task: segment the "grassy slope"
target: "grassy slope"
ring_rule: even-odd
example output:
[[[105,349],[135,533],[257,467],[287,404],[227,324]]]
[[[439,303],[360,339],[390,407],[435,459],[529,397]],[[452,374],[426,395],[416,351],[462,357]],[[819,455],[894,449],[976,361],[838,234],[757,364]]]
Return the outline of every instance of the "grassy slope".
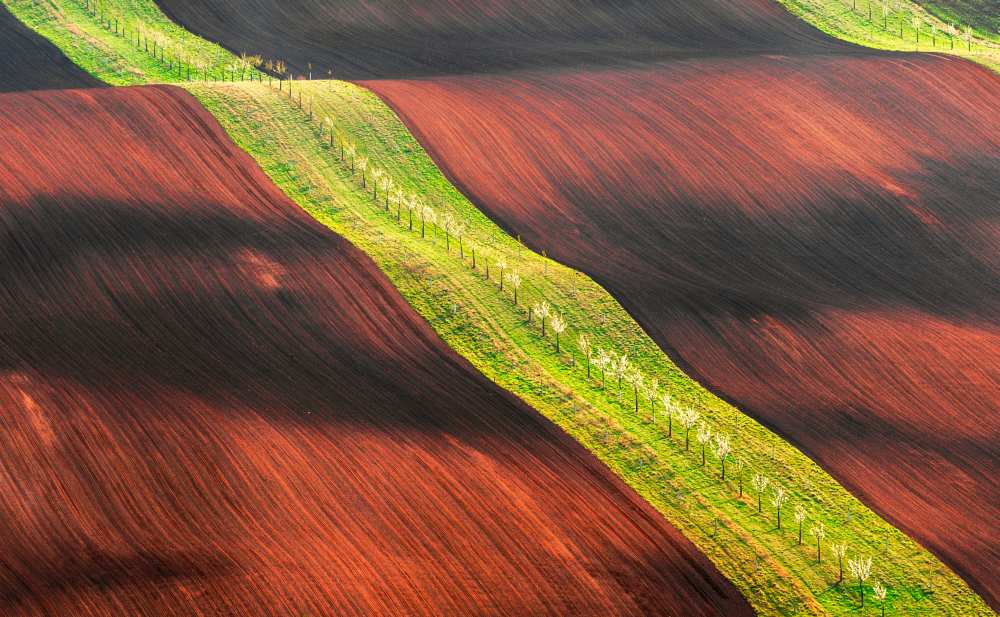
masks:
[[[881,49],[905,51],[930,51],[957,55],[980,63],[1000,72],[1000,36],[986,33],[985,29],[976,27],[983,22],[971,17],[946,13],[942,1],[901,1],[899,10],[892,10],[893,1],[888,3],[889,11],[883,20],[881,0],[777,0],[791,12],[830,35],[865,46]],[[969,25],[975,28],[970,48],[964,37],[964,25]],[[919,46],[913,22],[913,15],[919,16]],[[960,33],[949,34],[952,25],[960,25]],[[932,36],[931,25],[937,26],[936,36]],[[873,19],[869,20],[869,1]],[[899,29],[902,23],[902,37]]]
[[[555,354],[551,337],[543,341],[507,293],[499,294],[495,272],[487,281],[480,258],[476,271],[439,237],[424,240],[375,206],[318,136],[318,126],[284,96],[260,84],[202,83],[189,86],[240,146],[250,152],[280,187],[311,214],[367,252],[444,339],[492,379],[526,400],[590,448],[699,546],[747,596],[761,614],[845,614],[856,608],[856,588],[832,585],[837,575],[828,551],[822,566],[814,563],[814,547],[798,547],[791,531],[776,532],[772,508],[758,516],[750,496],[738,500],[734,482],[719,483],[717,461],[702,469],[693,435],[691,453],[684,453],[680,438],[667,439],[664,419],[652,424],[647,410],[637,419],[629,396],[619,405],[614,388],[604,390],[587,384],[584,368],[571,365],[572,353]],[[891,587],[888,614],[991,615],[992,611],[938,560],[864,507],[807,458],[749,418],[719,400],[681,373],[606,292],[585,277],[528,251],[494,225],[452,187],[390,110],[369,92],[342,82],[297,83],[315,103],[317,117],[335,117],[339,134],[348,134],[402,185],[468,223],[467,240],[513,262],[525,278],[521,305],[544,297],[568,317],[572,329],[563,336],[564,348],[574,347],[575,333],[585,329],[599,346],[625,350],[647,375],[657,375],[674,397],[701,410],[715,428],[734,436],[736,453],[754,471],[769,475],[793,494],[782,517],[790,528],[793,504],[804,503],[810,512],[810,522],[824,520],[830,541],[848,540],[852,554],[876,555],[876,576]],[[63,10],[43,9],[30,0],[3,0],[23,20],[64,49],[82,66],[113,84],[177,81],[176,74],[101,28],[72,2],[56,2]],[[171,25],[140,0],[119,0],[120,10],[136,10],[178,47],[190,45],[208,56],[222,52]]]
[[[970,25],[979,37],[1000,43],[1000,8],[994,0],[917,0],[915,1],[931,14],[948,23],[964,23]]]

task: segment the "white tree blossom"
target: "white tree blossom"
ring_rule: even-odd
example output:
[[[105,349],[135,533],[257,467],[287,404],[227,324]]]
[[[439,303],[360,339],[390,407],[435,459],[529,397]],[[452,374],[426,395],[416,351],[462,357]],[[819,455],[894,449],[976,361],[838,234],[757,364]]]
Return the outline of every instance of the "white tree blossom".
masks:
[[[706,462],[706,447],[713,437],[713,433],[709,426],[704,422],[700,422],[697,434],[697,438],[701,446],[701,463],[703,467]]]
[[[549,304],[544,301],[534,304],[534,313],[540,318],[541,324],[541,333],[544,338],[545,336],[546,320],[551,311]]]
[[[684,408],[679,415],[679,419],[684,427],[685,429],[685,451],[689,451],[689,436],[691,430],[700,417],[700,413],[691,408]]]
[[[591,344],[590,339],[585,333],[580,333],[577,340],[578,348],[583,355],[587,366],[587,376],[588,384],[589,386],[591,375],[591,366],[593,363],[593,353],[594,351]]]
[[[847,545],[843,542],[839,544],[835,543],[831,545],[831,551],[838,560],[839,568],[839,574],[838,583],[843,581],[844,576],[843,561],[847,554]]]
[[[496,265],[499,272],[500,290],[502,293],[504,289],[504,273],[508,266],[508,264],[505,258],[501,257],[496,261]]]
[[[550,319],[550,324],[555,336],[556,349],[557,355],[560,351],[560,336],[565,330],[567,326],[567,323],[561,315],[554,313]]]
[[[725,482],[726,465],[725,467],[726,459],[731,451],[731,446],[729,436],[722,434],[718,434],[715,438],[715,453],[720,462],[722,473],[721,479]]]
[[[885,613],[887,593],[887,588],[880,583],[882,582],[876,581],[873,585],[873,593],[876,599],[881,603],[882,607],[882,617],[884,617]]]
[[[626,375],[626,381],[633,387],[634,401],[634,408],[637,415],[638,415],[639,405],[639,390],[643,388],[644,377],[640,370],[636,367],[633,366]]]
[[[816,539],[817,551],[817,563],[821,563],[821,544],[824,539],[826,534],[824,522],[819,522],[810,528],[810,534]]]
[[[807,515],[805,508],[802,504],[796,504],[794,512],[794,519],[798,526],[798,544],[801,545],[802,541],[803,525]]]
[[[602,389],[605,388],[605,373],[609,368],[612,361],[610,353],[603,349],[598,349],[596,356],[596,366],[598,366],[601,372],[601,385]]]
[[[857,559],[849,559],[848,566],[851,574],[858,582],[861,599],[861,607],[864,608],[864,582],[871,576],[872,570],[872,557],[861,557]]]
[[[613,367],[614,372],[617,378],[618,388],[618,400],[621,401],[622,395],[622,383],[629,367],[629,362],[627,354],[623,354],[619,356],[618,355]]]
[[[508,275],[508,282],[510,286],[513,291],[513,296],[514,304],[517,305],[518,301],[518,291],[522,284],[522,278],[516,270]]]
[[[762,512],[762,496],[769,484],[769,477],[759,474],[755,474],[751,482],[757,494],[758,500],[758,512]]]
[[[788,499],[788,496],[784,488],[775,485],[772,489],[773,493],[772,503],[776,510],[777,516],[777,526],[780,531],[781,528],[781,509]]]

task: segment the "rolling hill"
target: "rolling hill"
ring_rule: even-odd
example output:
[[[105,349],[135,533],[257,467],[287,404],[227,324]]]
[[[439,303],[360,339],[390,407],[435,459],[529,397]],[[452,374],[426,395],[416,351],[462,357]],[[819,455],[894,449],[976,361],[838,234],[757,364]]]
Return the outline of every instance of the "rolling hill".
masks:
[[[279,191],[189,94],[171,86],[0,95],[0,241],[4,282],[0,310],[1,459],[0,612],[6,615],[510,614],[751,614],[746,601],[690,543],[576,443],[523,404],[487,381],[441,342],[365,255],[306,215]]]
[[[798,21],[772,2],[631,3],[620,13],[596,3],[462,3],[363,3],[159,0],[165,11],[190,29],[230,48],[285,59],[298,75],[313,70],[359,80],[391,103],[452,179],[487,213],[529,244],[591,275],[613,292],[663,348],[713,390],[749,411],[795,443],[882,514],[941,556],[996,608],[1000,604],[994,572],[1000,565],[1000,490],[997,446],[1000,354],[998,251],[1000,125],[989,111],[1000,106],[1000,77],[970,63],[938,56],[876,52],[837,42]]]

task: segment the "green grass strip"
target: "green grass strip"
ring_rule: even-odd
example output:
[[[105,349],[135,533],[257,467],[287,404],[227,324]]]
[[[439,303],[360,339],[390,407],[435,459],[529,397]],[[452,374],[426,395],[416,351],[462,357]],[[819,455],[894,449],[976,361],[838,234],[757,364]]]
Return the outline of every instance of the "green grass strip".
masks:
[[[928,11],[925,7],[908,0],[895,1],[869,0],[776,0],[791,12],[829,35],[867,47],[885,50],[940,53],[959,56],[980,63],[1000,73],[1000,36],[955,19],[947,21],[939,17],[940,11]],[[972,28],[971,37],[966,37],[966,27]]]
[[[295,99],[265,83],[183,82],[216,117],[238,145],[250,153],[278,186],[307,212],[369,254],[411,304],[426,318],[443,340],[496,383],[522,398],[585,445],[686,535],[733,581],[761,615],[838,615],[858,613],[858,592],[853,580],[837,585],[837,566],[829,547],[830,542],[847,542],[850,557],[873,556],[876,579],[888,585],[887,615],[995,615],[972,590],[929,552],[873,513],[801,452],[747,416],[722,401],[681,372],[605,290],[584,275],[530,251],[497,227],[449,183],[394,113],[373,94],[354,85],[336,81],[295,82]],[[73,0],[45,2],[3,0],[12,12],[100,78],[112,67],[131,80],[110,83],[175,83],[142,48],[126,43]],[[719,461],[710,453],[703,468],[699,445],[692,430],[690,452],[684,449],[683,433],[675,421],[671,438],[662,411],[654,419],[646,399],[637,415],[628,385],[621,402],[611,375],[602,389],[597,371],[589,381],[574,340],[583,331],[597,346],[622,352],[649,378],[655,377],[680,405],[697,409],[713,430],[731,436],[735,456],[746,465],[742,499],[732,458],[726,483],[720,480]],[[389,210],[361,185],[336,146],[331,149],[325,118],[330,118],[338,140],[347,139],[391,176],[406,195],[411,191],[433,206],[439,220],[449,214],[465,226],[462,242],[464,257],[435,224],[422,239],[418,221],[410,232],[406,210],[397,222],[395,199]],[[570,324],[557,354],[550,330],[543,339],[537,321],[528,325],[525,306],[545,300]],[[761,473],[789,492],[781,531],[776,529],[770,490],[759,514],[749,476]],[[122,17],[159,25],[165,20],[151,1],[121,0],[111,3]],[[516,306],[509,289],[500,292],[496,266],[501,257],[524,278]],[[188,33],[162,25],[174,45],[214,53],[218,48]],[[824,524],[823,563],[817,564],[809,527]],[[803,546],[798,545],[793,513],[796,504],[807,509]],[[232,65],[232,56],[219,58],[217,66]],[[476,268],[472,264],[472,247],[477,251]]]

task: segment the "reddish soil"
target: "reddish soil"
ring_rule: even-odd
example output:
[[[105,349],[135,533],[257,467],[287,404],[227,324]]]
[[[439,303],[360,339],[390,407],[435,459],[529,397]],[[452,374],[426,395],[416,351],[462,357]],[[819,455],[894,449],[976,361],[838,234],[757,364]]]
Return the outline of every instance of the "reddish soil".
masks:
[[[627,614],[750,615],[746,601],[691,544],[582,448],[529,408],[487,381],[441,342],[367,257],[311,219],[284,196],[191,97],[177,88],[159,87],[2,95],[0,102],[0,244],[3,284],[0,288],[0,519],[0,612],[4,615],[258,615]]]
[[[1000,77],[966,62],[934,56],[879,53],[836,43],[768,2],[633,2],[601,12],[595,2],[468,2],[461,13],[433,12],[453,4],[388,2],[341,2],[326,10],[316,1],[159,0],[177,20],[229,46],[283,58],[300,73],[309,61],[347,77],[400,77],[363,82],[391,103],[455,182],[492,217],[535,247],[597,277],[693,376],[788,437],[869,504],[953,566],[996,609],[1000,604],[1000,367],[1000,101]],[[586,38],[597,23],[603,37]]]
[[[825,50],[850,48],[841,42],[819,35],[804,22],[790,18],[783,9],[767,0],[698,0],[626,0],[611,2],[604,0],[364,0],[283,0],[277,3],[270,0],[157,0],[166,14],[207,38],[219,42],[238,53],[247,51],[285,60],[295,75],[308,75],[310,62],[315,77],[326,76],[330,69],[340,79],[390,78],[492,72],[523,68],[572,68],[582,64],[617,65],[704,53],[731,54],[747,50]]]
[[[0,3],[0,83],[0,92],[68,88],[98,87],[104,84],[76,66],[56,47],[40,36],[29,29],[10,13],[4,4]]]

